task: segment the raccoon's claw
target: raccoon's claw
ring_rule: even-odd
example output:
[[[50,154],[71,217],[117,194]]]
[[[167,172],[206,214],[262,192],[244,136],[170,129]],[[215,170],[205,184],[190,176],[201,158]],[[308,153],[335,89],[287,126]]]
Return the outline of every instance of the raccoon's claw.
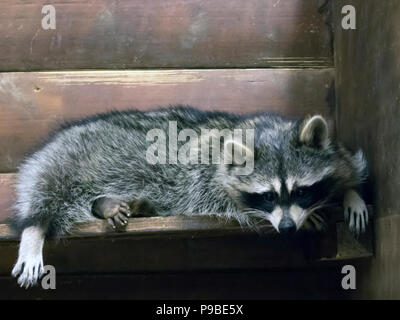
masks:
[[[128,220],[127,216],[123,213],[120,212],[111,218],[108,218],[107,220],[108,222],[114,229],[123,227],[127,225],[128,221]]]
[[[44,274],[43,262],[40,257],[33,257],[30,259],[18,260],[12,271],[12,277],[18,277],[17,281],[20,287],[25,287],[26,289],[37,284],[38,279]]]
[[[309,219],[313,224],[314,226],[316,231],[320,232],[326,230],[327,226],[326,222],[325,221],[324,217],[319,214],[315,213],[313,213],[309,218]]]
[[[303,229],[311,231],[323,232],[324,231],[327,229],[327,225],[325,219],[325,217],[315,212],[311,214],[305,222],[303,226]]]
[[[128,205],[124,202],[119,202],[113,210],[116,212],[112,217],[106,218],[109,223],[114,229],[124,227],[126,226],[128,222],[128,218],[131,216],[131,212]]]
[[[363,199],[359,196],[357,192],[353,190],[348,190],[345,195],[343,204],[345,221],[349,222],[349,229],[358,236],[360,234],[365,232],[369,221],[369,217],[367,208],[365,203]]]
[[[33,226],[24,229],[22,233],[20,247],[19,245],[18,259],[12,271],[12,276],[18,278],[18,284],[22,287],[27,288],[36,284],[40,277],[44,274],[43,259],[42,251],[45,237],[43,227]]]
[[[128,223],[128,219],[132,214],[128,204],[126,202],[116,199],[104,197],[96,200],[94,204],[94,211],[98,216],[103,218],[107,220],[110,225],[115,229],[117,228],[124,227]]]
[[[347,207],[346,214],[348,216],[347,220],[349,224],[349,229],[357,235],[358,235],[365,232],[368,222],[368,213],[366,208],[357,208],[355,209],[351,207]]]

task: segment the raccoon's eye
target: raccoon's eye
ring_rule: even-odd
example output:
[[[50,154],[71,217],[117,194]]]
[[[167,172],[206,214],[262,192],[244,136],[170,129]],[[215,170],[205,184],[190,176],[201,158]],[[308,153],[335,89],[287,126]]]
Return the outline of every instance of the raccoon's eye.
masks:
[[[306,188],[302,187],[304,188],[297,188],[294,192],[295,197],[300,198],[305,197],[307,194],[307,192]]]
[[[273,192],[259,193],[251,193],[243,192],[241,193],[244,204],[246,204],[249,208],[253,208],[264,211],[268,212],[272,212],[273,209],[276,203],[277,195],[277,194]]]
[[[269,202],[274,202],[277,198],[277,194],[274,192],[267,192],[263,194],[265,200]]]

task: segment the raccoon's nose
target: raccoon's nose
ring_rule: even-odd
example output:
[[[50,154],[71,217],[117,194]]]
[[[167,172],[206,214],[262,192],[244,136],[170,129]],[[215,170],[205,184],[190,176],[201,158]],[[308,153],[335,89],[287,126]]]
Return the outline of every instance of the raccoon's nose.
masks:
[[[279,224],[278,229],[279,227],[279,232],[282,234],[293,234],[296,230],[296,225],[294,221],[290,218],[286,217],[284,217]]]

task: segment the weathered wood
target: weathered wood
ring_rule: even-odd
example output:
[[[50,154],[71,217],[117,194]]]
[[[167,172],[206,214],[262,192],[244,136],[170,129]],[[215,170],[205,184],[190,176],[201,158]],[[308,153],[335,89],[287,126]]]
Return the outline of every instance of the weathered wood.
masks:
[[[348,223],[341,221],[336,223],[337,243],[337,254],[333,257],[327,258],[323,258],[322,261],[339,261],[352,259],[359,258],[367,258],[373,256],[373,233],[371,225],[368,226],[366,232],[356,237],[348,228]],[[369,206],[369,214],[372,216],[373,211]]]
[[[239,299],[243,300],[252,299],[342,299],[350,294],[348,290],[343,290],[340,284],[342,279],[341,266],[335,267],[269,270],[253,270],[190,272],[168,273],[112,274],[104,274],[56,275],[56,290],[45,290],[37,287],[26,290],[19,287],[14,279],[9,276],[0,277],[0,298],[5,300],[14,299],[107,299],[140,299],[183,299],[218,299],[222,300],[233,299]],[[146,301],[140,301],[139,305],[135,304],[135,310],[137,314],[145,303],[145,314],[140,313],[145,319],[150,318],[155,314],[154,303],[152,307],[148,306]],[[244,310],[244,314],[251,319],[259,317],[259,313],[250,318],[251,308]],[[123,308],[122,304],[112,302],[114,309],[119,307]],[[179,302],[180,307],[185,302]],[[264,300],[259,302],[265,305]],[[146,313],[150,314],[147,318]]]
[[[329,42],[329,31],[318,11],[318,0],[246,0],[215,1],[211,0],[196,1],[172,0],[167,2],[163,0],[144,1],[140,0],[126,0],[115,2],[104,0],[88,1],[56,0],[47,1],[41,0],[32,2],[8,0],[2,2],[0,13],[0,71],[52,70],[86,68],[187,68],[297,66],[323,66],[332,65],[332,55]],[[41,11],[44,4],[53,4],[56,10],[56,30],[44,30],[41,25],[43,15]]]
[[[65,239],[57,243],[53,241],[47,241],[44,248],[44,261],[56,268],[58,274],[107,273],[160,272],[208,270],[261,269],[283,267],[303,267],[323,257],[334,257],[336,253],[335,248],[336,239],[335,234],[325,234],[326,239],[324,246],[320,246],[321,242],[318,237],[298,237],[291,239],[286,239],[279,237],[261,237],[254,233],[244,233],[233,235],[215,236],[211,233],[205,236],[188,235],[184,237],[159,233],[158,235],[110,237],[103,238]],[[0,263],[0,274],[8,275],[17,257],[18,242],[14,241],[0,243],[2,255]]]
[[[243,232],[252,232],[241,227],[236,223],[232,221],[224,222],[220,220],[208,217],[195,217],[171,216],[169,217],[139,217],[129,219],[127,226],[123,229],[116,231],[108,224],[106,220],[100,220],[82,223],[77,223],[69,235],[64,236],[63,238],[77,238],[100,237],[124,237],[134,235],[142,236],[153,235],[160,235],[167,236],[170,234],[177,236],[199,235],[203,234],[208,235],[217,235],[240,234]],[[0,241],[9,240],[16,240],[17,236],[7,222],[0,225]],[[259,231],[268,234],[275,233],[273,227],[268,223]]]
[[[13,189],[13,185],[16,178],[16,174],[0,174],[0,227],[0,233],[4,232],[3,227],[1,225],[3,223],[11,216],[13,212],[12,209],[15,199],[14,197],[15,193]]]
[[[365,248],[359,247],[354,237],[343,237],[343,232],[337,232],[335,223],[331,224],[327,233],[300,233],[291,238],[281,237],[267,224],[261,234],[239,227],[232,223],[225,224],[212,219],[202,218],[171,217],[163,218],[131,218],[126,232],[116,233],[104,228],[105,223],[91,223],[77,227],[73,236],[64,237],[59,241],[46,240],[44,257],[47,263],[55,266],[58,274],[83,273],[98,273],[151,272],[241,269],[266,269],[282,267],[287,268],[304,267],[338,260],[364,258],[372,255]],[[16,258],[18,243],[17,238],[2,234],[1,249],[0,274],[8,274]],[[358,248],[350,253],[343,248]],[[333,216],[337,215],[339,208],[332,211]],[[339,254],[347,252],[346,257]]]
[[[89,71],[22,73],[0,73],[0,172],[14,171],[21,160],[41,139],[45,138],[50,130],[66,119],[76,118],[112,109],[136,108],[141,110],[174,104],[188,104],[204,109],[215,109],[242,113],[260,110],[267,110],[285,115],[298,117],[313,113],[318,113],[331,117],[330,101],[326,101],[333,78],[333,69],[312,70],[242,69],[228,69],[226,70],[167,70],[137,71]]]
[[[368,299],[400,299],[400,280],[398,266],[400,262],[399,242],[400,238],[400,199],[398,194],[400,179],[400,128],[399,124],[400,114],[399,102],[400,98],[400,66],[399,62],[400,42],[400,1],[394,0],[379,1],[371,0],[335,0],[335,51],[338,136],[347,146],[355,150],[362,148],[366,155],[370,176],[370,196],[376,206],[375,235],[375,258],[361,264],[357,262],[357,289],[354,293],[357,298]],[[340,25],[344,15],[340,12],[345,5],[353,5],[356,11],[356,30],[343,30]]]
[[[169,217],[139,217],[129,219],[125,228],[118,231],[113,230],[106,220],[100,220],[82,223],[77,223],[69,235],[64,236],[64,238],[80,238],[112,236],[115,237],[130,235],[153,235],[162,234],[166,235],[170,234],[187,236],[192,235],[210,234],[217,235],[253,233],[253,231],[240,226],[234,221],[222,221],[219,219],[211,217],[203,217],[171,216]],[[7,223],[0,223],[0,241],[9,240],[16,240],[17,236]],[[332,223],[343,220],[343,209],[339,207],[335,207],[326,209]],[[259,233],[266,235],[274,235],[276,232],[270,223],[266,222],[264,226],[259,226]],[[372,207],[368,208],[372,213]]]
[[[376,219],[374,231],[375,241],[375,254],[374,259],[367,259],[367,261],[357,261],[354,265],[357,271],[358,283],[357,291],[352,294],[358,299],[400,299],[400,274],[398,271],[398,267],[400,259],[400,215],[392,215]]]
[[[400,1],[386,1],[384,6],[372,0],[363,1],[349,1],[355,6],[357,13],[357,30],[342,31],[338,22],[336,43],[337,49],[337,92],[338,96],[337,117],[338,134],[341,140],[355,150],[362,147],[368,157],[371,179],[374,184],[374,197],[380,216],[399,214],[399,205],[398,188],[400,180],[400,128],[399,124],[400,114],[399,102],[400,98],[400,67],[398,55],[400,48],[399,20],[395,13],[400,13]],[[337,19],[341,17],[340,8],[346,2],[340,1],[336,9]],[[381,27],[377,28],[383,19],[386,21]],[[360,60],[359,53],[364,53],[364,58]]]

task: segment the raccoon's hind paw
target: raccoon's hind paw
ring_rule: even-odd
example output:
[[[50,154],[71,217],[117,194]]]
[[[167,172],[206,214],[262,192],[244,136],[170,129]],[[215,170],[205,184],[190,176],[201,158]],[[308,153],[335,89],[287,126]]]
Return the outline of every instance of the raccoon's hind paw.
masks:
[[[12,277],[18,277],[17,281],[20,287],[25,287],[26,289],[37,284],[38,279],[44,274],[43,261],[41,255],[37,256],[19,259],[18,260],[12,271]]]
[[[369,221],[369,217],[368,212],[366,205],[364,201],[358,194],[355,190],[350,190],[345,193],[343,204],[345,221],[349,222],[349,229],[357,235],[365,232]]]
[[[123,201],[116,199],[104,197],[96,200],[93,206],[93,210],[96,215],[107,220],[108,222],[114,229],[123,227],[127,225],[128,219],[132,214],[130,210],[129,205]]]

